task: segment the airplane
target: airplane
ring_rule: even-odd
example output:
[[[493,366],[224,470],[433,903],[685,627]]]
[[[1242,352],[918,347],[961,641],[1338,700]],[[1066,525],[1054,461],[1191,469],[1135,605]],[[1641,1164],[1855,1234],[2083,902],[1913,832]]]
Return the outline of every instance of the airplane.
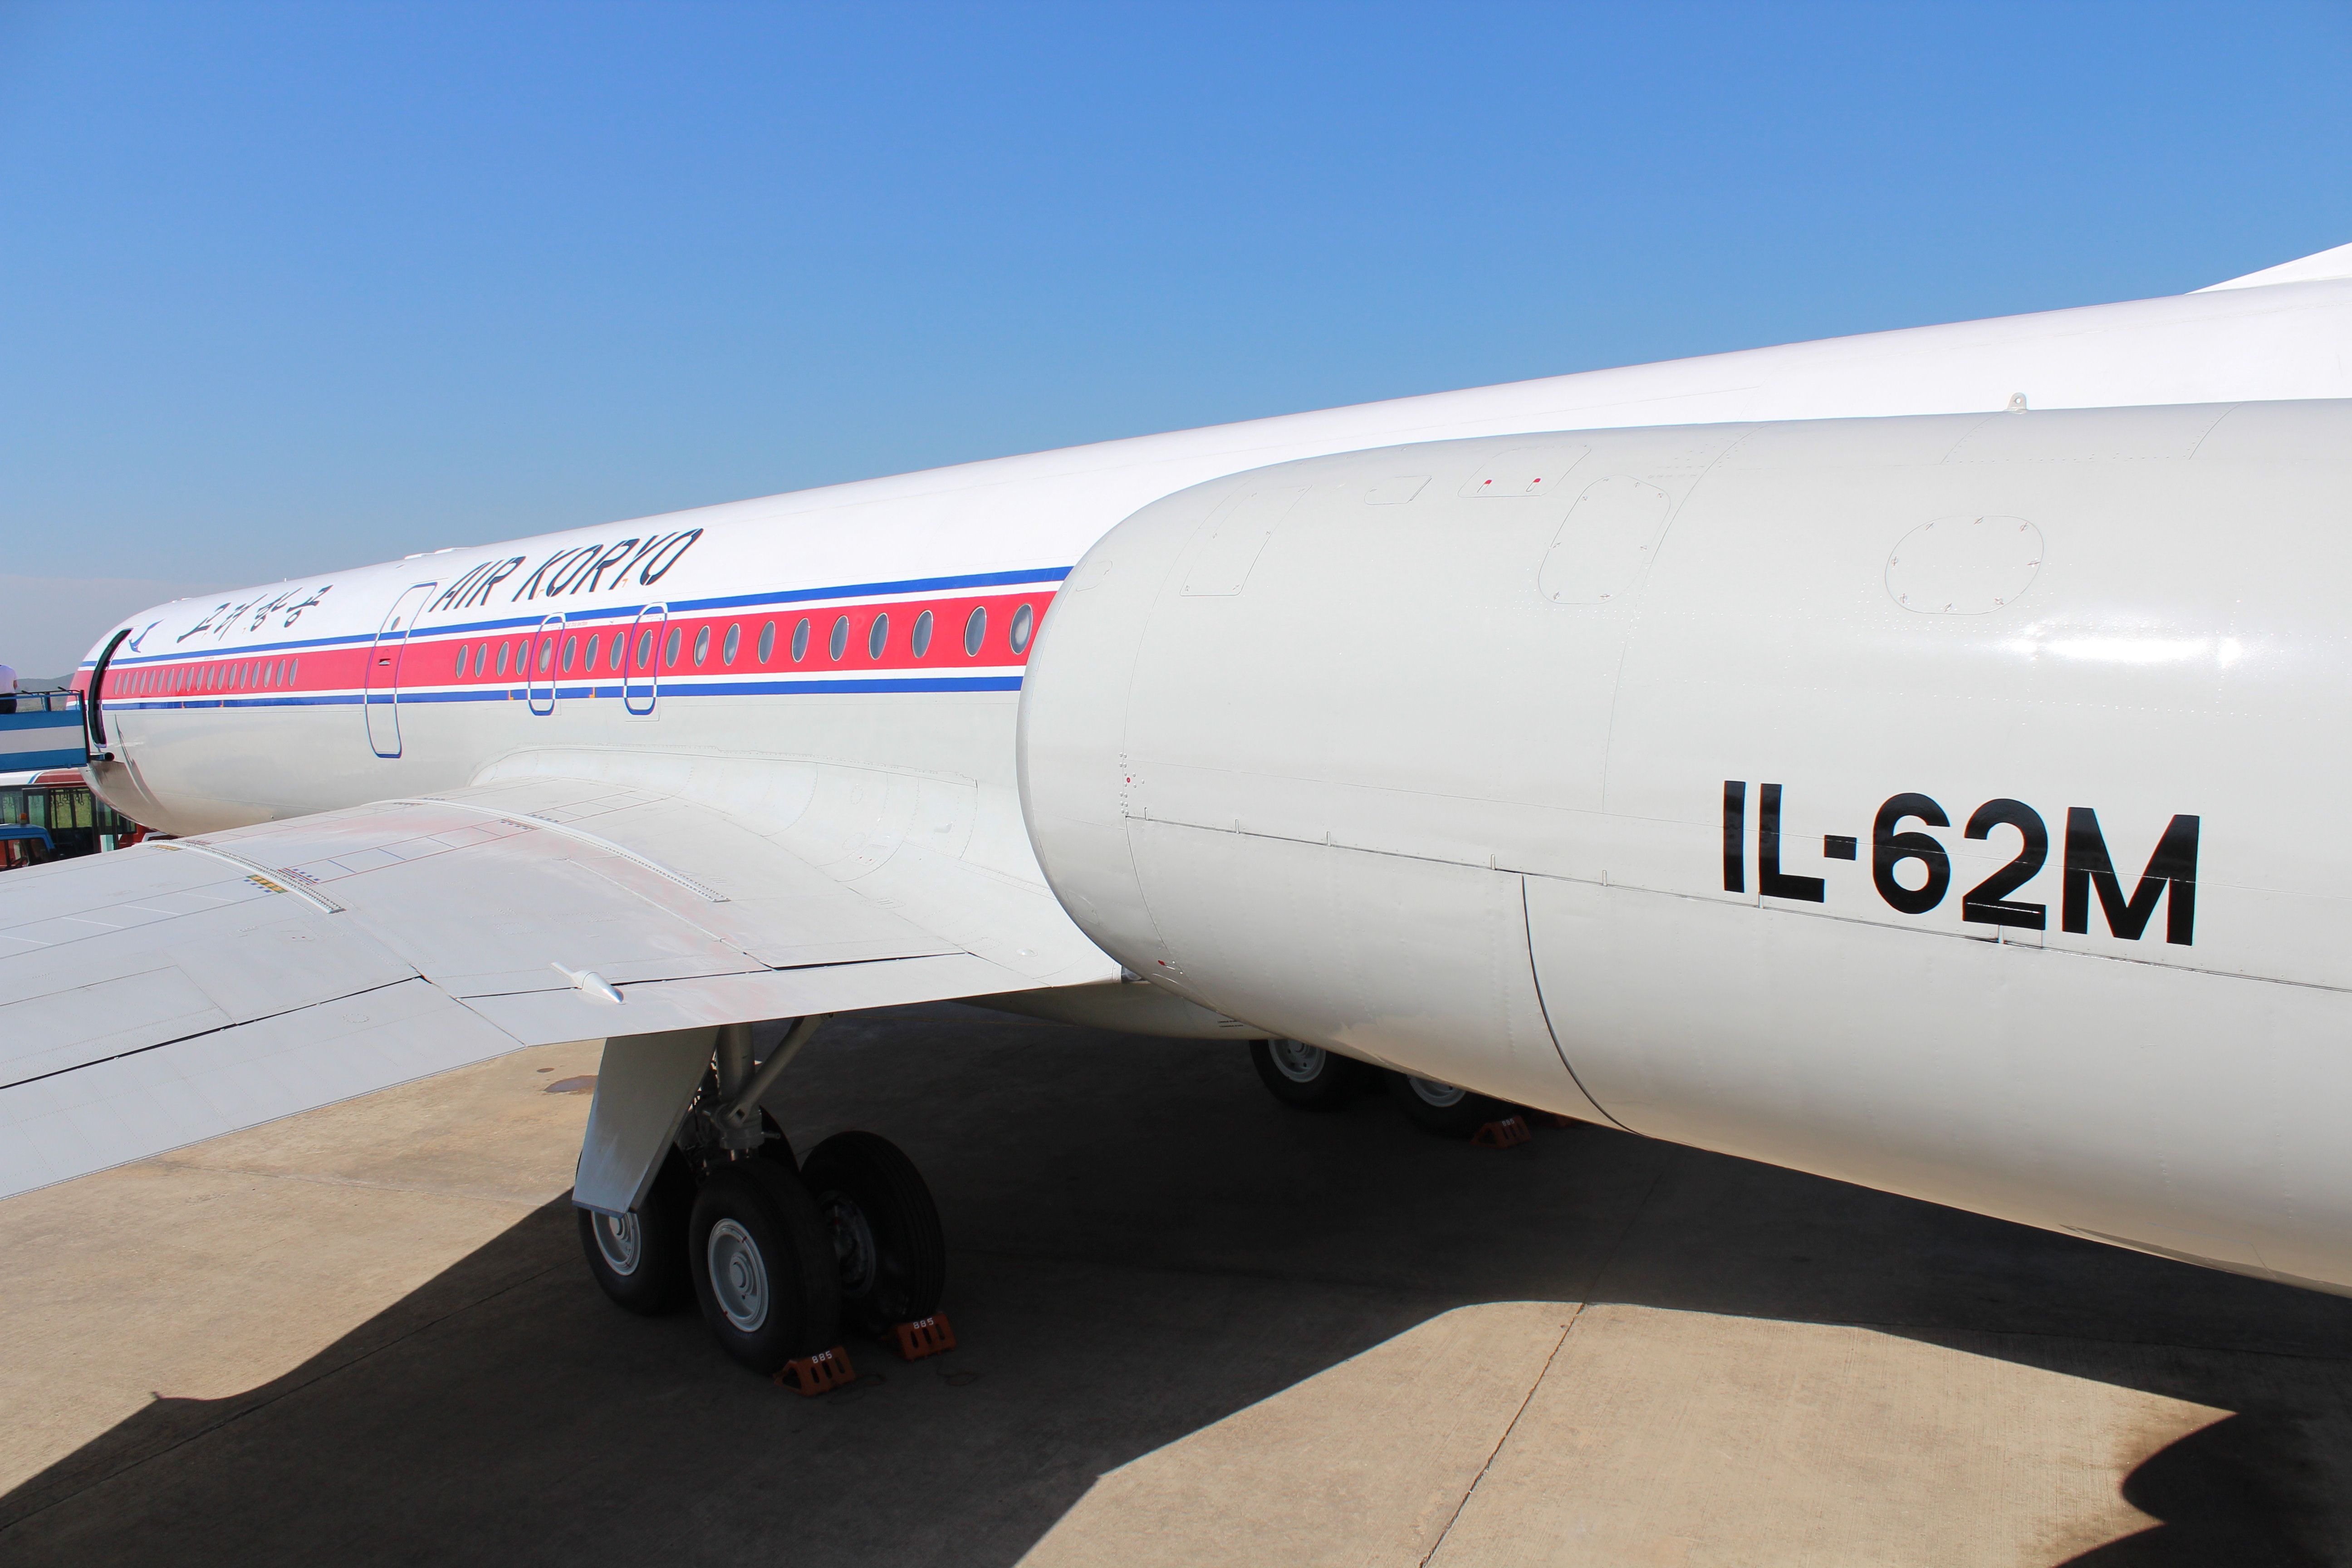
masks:
[[[573,1194],[588,1268],[621,1307],[662,1312],[692,1297],[725,1352],[762,1373],[940,1307],[946,1245],[921,1173],[887,1140],[853,1131],[798,1157],[761,1107],[832,1014],[950,998],[1121,1031],[1242,1043],[1286,1104],[1323,1110],[1376,1082],[1439,1132],[1528,1107],[2254,1276],[2352,1293],[2352,1147],[2335,1120],[2352,1086],[2352,852],[2336,831],[2352,658],[2340,585],[2352,579],[2352,245],[2186,295],[1726,353],[1105,442],[406,558],[147,608],[106,631],[79,670],[92,789],[164,838],[0,879],[0,1196],[540,1043],[604,1041]]]

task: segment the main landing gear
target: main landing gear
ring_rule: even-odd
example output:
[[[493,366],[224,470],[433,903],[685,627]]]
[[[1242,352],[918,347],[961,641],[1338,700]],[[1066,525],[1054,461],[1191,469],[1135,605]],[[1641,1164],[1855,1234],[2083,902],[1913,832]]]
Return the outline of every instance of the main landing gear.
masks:
[[[844,1325],[878,1335],[936,1312],[945,1289],[945,1245],[936,1205],[914,1163],[889,1141],[867,1131],[843,1131],[822,1142],[803,1163],[756,1100],[820,1020],[805,1020],[763,1063],[751,1062],[748,1029],[722,1031],[716,1057],[640,1208],[618,1217],[582,1208],[577,1221],[588,1268],[608,1298],[630,1311],[655,1316],[695,1300],[714,1339],[737,1362],[763,1374],[833,1348]]]
[[[1252,1058],[1261,1082],[1276,1098],[1293,1109],[1319,1111],[1336,1110],[1383,1081],[1390,1098],[1413,1124],[1436,1136],[1468,1139],[1487,1124],[1510,1117],[1514,1108],[1497,1100],[1452,1085],[1380,1068],[1297,1040],[1264,1039],[1250,1042]]]

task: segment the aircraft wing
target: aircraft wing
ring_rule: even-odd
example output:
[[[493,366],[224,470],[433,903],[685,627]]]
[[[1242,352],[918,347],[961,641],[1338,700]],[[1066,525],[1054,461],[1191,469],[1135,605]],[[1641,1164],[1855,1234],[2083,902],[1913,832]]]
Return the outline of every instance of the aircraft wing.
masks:
[[[0,881],[0,1196],[529,1046],[1107,980],[1118,973],[1039,888],[914,849],[821,869],[754,821],[641,789],[573,779],[539,777],[180,839],[14,872]]]

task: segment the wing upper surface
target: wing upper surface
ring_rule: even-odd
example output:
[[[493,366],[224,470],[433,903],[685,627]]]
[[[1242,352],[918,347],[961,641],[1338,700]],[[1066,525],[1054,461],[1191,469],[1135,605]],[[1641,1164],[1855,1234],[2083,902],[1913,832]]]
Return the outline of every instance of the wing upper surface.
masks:
[[[753,824],[706,805],[604,781],[534,777],[430,798],[397,800],[19,870],[0,880],[0,1194],[14,1193],[525,1046],[1031,988],[1045,962],[1070,982],[1115,974],[1043,894],[937,865],[885,878],[814,866]]]

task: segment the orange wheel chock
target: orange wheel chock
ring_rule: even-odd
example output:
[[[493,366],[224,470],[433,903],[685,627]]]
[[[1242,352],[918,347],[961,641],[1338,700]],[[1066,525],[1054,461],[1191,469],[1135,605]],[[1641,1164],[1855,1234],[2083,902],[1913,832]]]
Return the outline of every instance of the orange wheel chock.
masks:
[[[843,1346],[836,1346],[809,1357],[792,1360],[773,1376],[775,1384],[808,1398],[823,1394],[856,1381],[856,1374]]]
[[[1477,1146],[1500,1150],[1528,1142],[1532,1138],[1532,1131],[1522,1116],[1516,1114],[1486,1123],[1473,1135],[1472,1142]]]
[[[898,1351],[904,1360],[913,1362],[956,1348],[957,1341],[949,1321],[944,1314],[935,1313],[921,1319],[893,1325],[892,1330]]]
[[[1564,1129],[1580,1125],[1577,1119],[1561,1113],[1529,1110],[1521,1112],[1534,1126]]]

